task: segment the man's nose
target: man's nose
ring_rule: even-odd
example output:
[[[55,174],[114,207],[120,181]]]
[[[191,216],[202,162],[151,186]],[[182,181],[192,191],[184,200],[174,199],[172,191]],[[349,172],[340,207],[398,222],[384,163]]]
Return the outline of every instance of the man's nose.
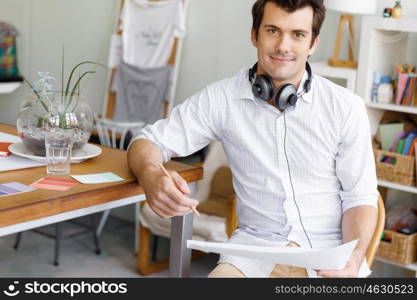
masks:
[[[292,42],[290,36],[286,34],[283,34],[277,41],[275,47],[275,51],[281,53],[286,53],[290,52]]]

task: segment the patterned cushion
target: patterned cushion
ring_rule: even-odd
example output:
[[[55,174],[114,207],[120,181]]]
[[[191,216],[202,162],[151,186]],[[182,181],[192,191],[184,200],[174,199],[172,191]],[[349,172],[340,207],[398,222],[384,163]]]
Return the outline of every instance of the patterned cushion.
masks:
[[[9,77],[18,76],[18,72],[16,54],[16,47],[15,38],[11,36],[5,36],[0,42],[0,77]]]

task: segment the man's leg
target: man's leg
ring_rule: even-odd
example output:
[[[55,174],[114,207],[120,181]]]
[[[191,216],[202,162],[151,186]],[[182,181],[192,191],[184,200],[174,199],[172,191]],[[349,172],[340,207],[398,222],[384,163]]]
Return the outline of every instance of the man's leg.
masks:
[[[217,266],[208,276],[208,278],[245,278],[246,276],[237,268],[233,265],[228,263],[221,263],[217,265]]]
[[[308,276],[307,272],[305,268],[294,267],[290,266],[282,265],[277,264],[274,269],[271,273],[269,277],[272,278],[307,278]]]
[[[277,264],[274,269],[270,274],[270,278],[304,278],[308,277],[308,274],[305,268],[302,268],[289,266]],[[299,247],[299,245],[293,242],[291,242],[286,246],[289,247]]]

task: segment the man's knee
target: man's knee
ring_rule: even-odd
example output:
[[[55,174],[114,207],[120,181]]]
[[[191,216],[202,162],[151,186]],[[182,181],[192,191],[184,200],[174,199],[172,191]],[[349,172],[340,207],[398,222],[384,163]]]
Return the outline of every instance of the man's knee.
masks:
[[[237,268],[233,265],[228,263],[219,263],[212,271],[208,276],[208,278],[245,278],[246,276]]]

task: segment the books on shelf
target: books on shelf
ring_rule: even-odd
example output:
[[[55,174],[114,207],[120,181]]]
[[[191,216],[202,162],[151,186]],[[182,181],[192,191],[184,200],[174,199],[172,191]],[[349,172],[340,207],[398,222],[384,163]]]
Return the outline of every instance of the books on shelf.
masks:
[[[397,65],[396,68],[397,78],[395,98],[395,104],[405,106],[417,106],[417,75],[413,66],[405,65]]]

